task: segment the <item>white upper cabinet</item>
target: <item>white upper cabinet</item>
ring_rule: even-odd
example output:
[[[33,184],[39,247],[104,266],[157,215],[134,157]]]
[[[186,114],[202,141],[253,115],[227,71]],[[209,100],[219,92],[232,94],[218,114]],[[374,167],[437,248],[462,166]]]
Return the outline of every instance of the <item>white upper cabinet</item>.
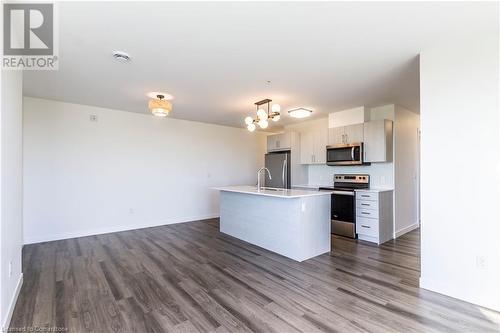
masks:
[[[326,129],[320,129],[316,131],[315,130],[314,141],[314,162],[320,164],[326,164],[326,147],[328,143],[328,130]]]
[[[302,132],[300,138],[300,163],[303,164],[312,164],[314,160],[313,156],[314,154],[313,132],[309,131],[311,132]]]
[[[393,160],[393,122],[390,120],[377,120],[375,121],[371,121],[364,123],[364,139],[362,140],[364,143],[364,162],[389,162]]]
[[[364,134],[364,127],[363,122],[359,124],[349,125],[345,126],[330,128],[328,135],[328,144],[331,145],[346,144],[363,142]]]
[[[351,143],[358,143],[363,142],[364,136],[364,125],[365,124],[361,123],[359,124],[349,125],[344,127],[345,137],[346,143],[350,144]]]
[[[276,135],[271,135],[267,136],[267,151],[271,151],[275,147]]]
[[[328,138],[328,145],[334,145],[343,144],[344,142],[344,136],[345,132],[344,131],[344,127],[335,127],[329,129]]]
[[[291,140],[292,133],[290,132],[280,134],[270,135],[267,138],[267,150],[269,151],[290,150],[292,145],[292,138]]]
[[[301,138],[300,145],[301,149],[300,160],[301,164],[326,164],[326,149],[328,133],[326,128],[319,128],[317,129],[313,129],[309,131],[301,133]]]

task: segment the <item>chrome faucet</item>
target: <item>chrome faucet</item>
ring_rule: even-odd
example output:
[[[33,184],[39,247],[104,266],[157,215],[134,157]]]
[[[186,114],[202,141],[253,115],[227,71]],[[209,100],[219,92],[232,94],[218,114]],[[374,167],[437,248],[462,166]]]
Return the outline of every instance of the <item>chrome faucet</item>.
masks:
[[[257,173],[257,190],[260,190],[261,188],[261,179],[260,174],[262,170],[266,170],[268,174],[270,180],[272,179],[271,174],[268,168],[264,167],[263,167],[259,169]]]

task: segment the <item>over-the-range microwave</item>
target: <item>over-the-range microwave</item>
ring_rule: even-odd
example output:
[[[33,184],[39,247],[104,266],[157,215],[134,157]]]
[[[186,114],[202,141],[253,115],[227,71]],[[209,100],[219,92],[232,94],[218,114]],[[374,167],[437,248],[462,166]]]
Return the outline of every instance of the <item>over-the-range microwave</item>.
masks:
[[[364,164],[363,157],[363,143],[353,143],[349,144],[344,144],[330,145],[326,147],[327,149],[326,164],[331,166],[342,165],[360,165]]]

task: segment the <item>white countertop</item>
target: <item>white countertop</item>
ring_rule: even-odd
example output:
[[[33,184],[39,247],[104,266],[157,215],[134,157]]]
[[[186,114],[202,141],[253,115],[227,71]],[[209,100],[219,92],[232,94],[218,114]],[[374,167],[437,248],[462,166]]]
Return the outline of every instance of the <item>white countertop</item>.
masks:
[[[292,185],[292,188],[296,188],[313,190],[317,190],[321,187],[331,187],[332,185],[328,185],[322,184],[324,185],[316,184],[300,184],[298,185]],[[364,189],[355,189],[355,191],[360,192],[380,192],[393,191],[393,189],[392,188],[374,187],[370,187],[372,188]]]
[[[330,185],[312,184],[300,184],[298,185],[292,185],[292,188],[299,188],[304,189],[317,190],[321,187],[323,187],[332,186]]]
[[[220,187],[216,188],[217,190],[224,191],[240,193],[267,196],[285,198],[295,198],[327,195],[331,195],[330,191],[301,190],[299,189],[278,189],[274,190],[266,189],[257,190],[256,186],[228,186],[226,187]]]
[[[370,188],[368,189],[355,189],[356,192],[382,192],[393,191],[393,189],[391,188]]]

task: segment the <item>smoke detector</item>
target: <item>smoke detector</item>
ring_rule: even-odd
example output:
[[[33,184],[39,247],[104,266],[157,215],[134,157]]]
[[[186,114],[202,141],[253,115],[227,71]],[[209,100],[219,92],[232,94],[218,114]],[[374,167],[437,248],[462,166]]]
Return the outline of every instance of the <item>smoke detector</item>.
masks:
[[[113,58],[117,60],[118,61],[123,62],[127,62],[131,60],[130,55],[125,52],[121,51],[114,51],[113,54]]]

